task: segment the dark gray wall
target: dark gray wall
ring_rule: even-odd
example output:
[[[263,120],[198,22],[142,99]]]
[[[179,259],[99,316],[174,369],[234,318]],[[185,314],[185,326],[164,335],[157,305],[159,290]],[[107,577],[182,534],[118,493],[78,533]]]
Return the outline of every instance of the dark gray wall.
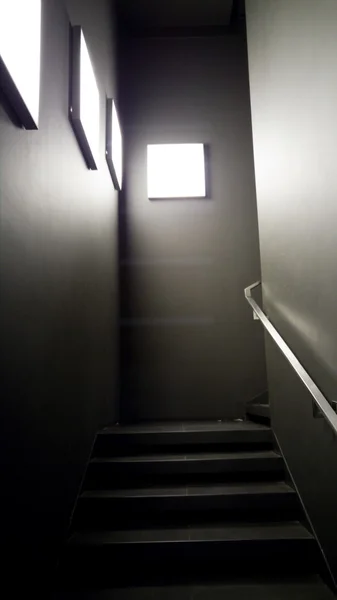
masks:
[[[337,239],[336,234],[337,212],[336,132],[337,122],[337,3],[333,0],[312,1],[306,0],[247,0],[248,43],[254,147],[264,298],[265,306],[271,319],[329,400],[337,400],[337,333],[336,300],[337,289],[336,268]],[[312,522],[336,576],[337,572],[337,443],[324,420],[313,420],[310,396],[298,382],[275,348],[268,343],[268,376],[274,428]]]
[[[1,407],[1,494],[5,496],[2,512],[5,522],[1,529],[3,549],[8,559],[13,559],[16,570],[12,583],[25,582],[28,572],[37,587],[54,564],[59,542],[65,532],[97,427],[114,418],[117,398],[117,237],[117,200],[104,157],[105,133],[105,95],[115,92],[112,13],[109,0],[93,3],[81,0],[67,2],[72,23],[83,25],[99,84],[101,101],[101,151],[99,171],[88,172],[68,119],[69,19],[60,0],[44,0],[43,5],[43,28],[40,127],[39,131],[21,131],[13,125],[4,110],[0,107],[1,297],[2,364],[3,369]]]
[[[122,23],[135,31],[157,28],[162,28],[189,27],[187,28],[200,27],[225,26],[229,24],[231,16],[233,4],[233,0],[209,0],[206,2],[202,0],[164,0],[157,2],[150,0],[116,0],[116,4],[119,18]]]
[[[123,379],[122,415],[125,420],[150,419],[191,419],[237,417],[243,415],[244,403],[266,389],[262,333],[245,306],[243,288],[259,277],[259,255],[250,116],[246,47],[244,36],[228,36],[223,37],[179,39],[175,38],[126,40],[122,50],[121,107],[125,130],[126,164],[126,182],[121,204],[122,363]],[[211,200],[179,200],[150,202],[147,197],[146,166],[146,147],[149,142],[201,142],[211,145]]]

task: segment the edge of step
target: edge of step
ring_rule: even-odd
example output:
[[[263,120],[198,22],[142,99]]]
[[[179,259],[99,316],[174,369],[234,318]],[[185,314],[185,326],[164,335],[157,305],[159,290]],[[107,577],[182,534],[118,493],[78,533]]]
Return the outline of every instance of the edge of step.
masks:
[[[281,481],[271,482],[255,482],[229,483],[210,485],[200,484],[175,486],[175,485],[145,487],[131,488],[86,490],[81,494],[80,499],[96,499],[94,500],[117,499],[160,498],[198,496],[202,497],[221,496],[253,496],[274,494],[281,495],[289,495],[297,497],[296,491],[286,483]]]
[[[284,522],[260,523],[249,524],[235,523],[229,525],[207,525],[174,529],[169,527],[164,529],[157,529],[110,531],[94,531],[74,532],[68,541],[68,546],[113,546],[123,544],[152,544],[164,544],[168,542],[185,543],[205,542],[209,543],[256,542],[263,542],[285,540],[304,540],[315,542],[314,536],[298,521]]]

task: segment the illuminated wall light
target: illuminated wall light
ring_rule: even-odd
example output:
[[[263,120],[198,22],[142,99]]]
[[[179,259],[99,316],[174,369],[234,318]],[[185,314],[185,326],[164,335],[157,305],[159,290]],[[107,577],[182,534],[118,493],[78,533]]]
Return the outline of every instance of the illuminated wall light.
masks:
[[[198,144],[154,144],[148,145],[148,199],[173,198],[206,198],[206,184],[205,151],[204,144],[196,143]]]
[[[41,0],[0,0],[0,86],[3,93],[21,125],[27,129],[37,129],[39,121],[41,37]]]
[[[82,30],[80,26],[72,27],[71,88],[70,113],[70,119],[79,144],[88,167],[93,170],[97,168],[99,153],[100,119],[100,99],[99,92],[91,60]]]
[[[110,173],[116,190],[120,191],[122,188],[123,162],[123,150],[122,135],[116,107],[113,99],[107,99],[106,122],[106,158]]]

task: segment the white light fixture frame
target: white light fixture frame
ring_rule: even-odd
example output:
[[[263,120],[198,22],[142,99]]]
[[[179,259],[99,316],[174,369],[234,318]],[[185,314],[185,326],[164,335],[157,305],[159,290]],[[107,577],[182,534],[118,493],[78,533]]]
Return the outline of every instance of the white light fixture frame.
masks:
[[[40,89],[41,43],[41,0],[0,0],[0,87],[9,106],[19,124],[26,129],[38,129],[39,119]]]
[[[114,186],[117,191],[121,191],[122,187],[123,171],[123,142],[121,128],[115,103],[113,99],[107,98],[106,119],[106,159]]]
[[[98,166],[99,152],[100,128],[100,95],[92,63],[81,26],[73,26],[72,30],[71,53],[71,81],[70,100],[69,117],[82,152],[89,169],[93,170],[97,170]]]
[[[161,199],[191,199],[206,198],[208,194],[208,181],[207,177],[205,144],[201,143],[170,143],[168,144],[148,144],[147,150],[148,198],[152,200]]]

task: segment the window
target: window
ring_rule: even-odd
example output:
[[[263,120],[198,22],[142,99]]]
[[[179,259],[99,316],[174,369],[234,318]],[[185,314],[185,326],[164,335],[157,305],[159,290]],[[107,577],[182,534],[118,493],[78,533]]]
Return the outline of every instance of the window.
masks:
[[[170,198],[206,198],[205,152],[203,143],[187,143],[185,144],[154,144],[148,145],[148,196],[151,199]]]
[[[40,74],[41,28],[41,0],[0,0],[0,85],[20,123],[27,129],[37,129],[39,120]]]
[[[72,29],[72,84],[71,95],[70,118],[77,139],[88,167],[94,170],[98,169],[100,125],[100,96],[92,64],[89,53],[82,30],[80,26],[74,26]]]

